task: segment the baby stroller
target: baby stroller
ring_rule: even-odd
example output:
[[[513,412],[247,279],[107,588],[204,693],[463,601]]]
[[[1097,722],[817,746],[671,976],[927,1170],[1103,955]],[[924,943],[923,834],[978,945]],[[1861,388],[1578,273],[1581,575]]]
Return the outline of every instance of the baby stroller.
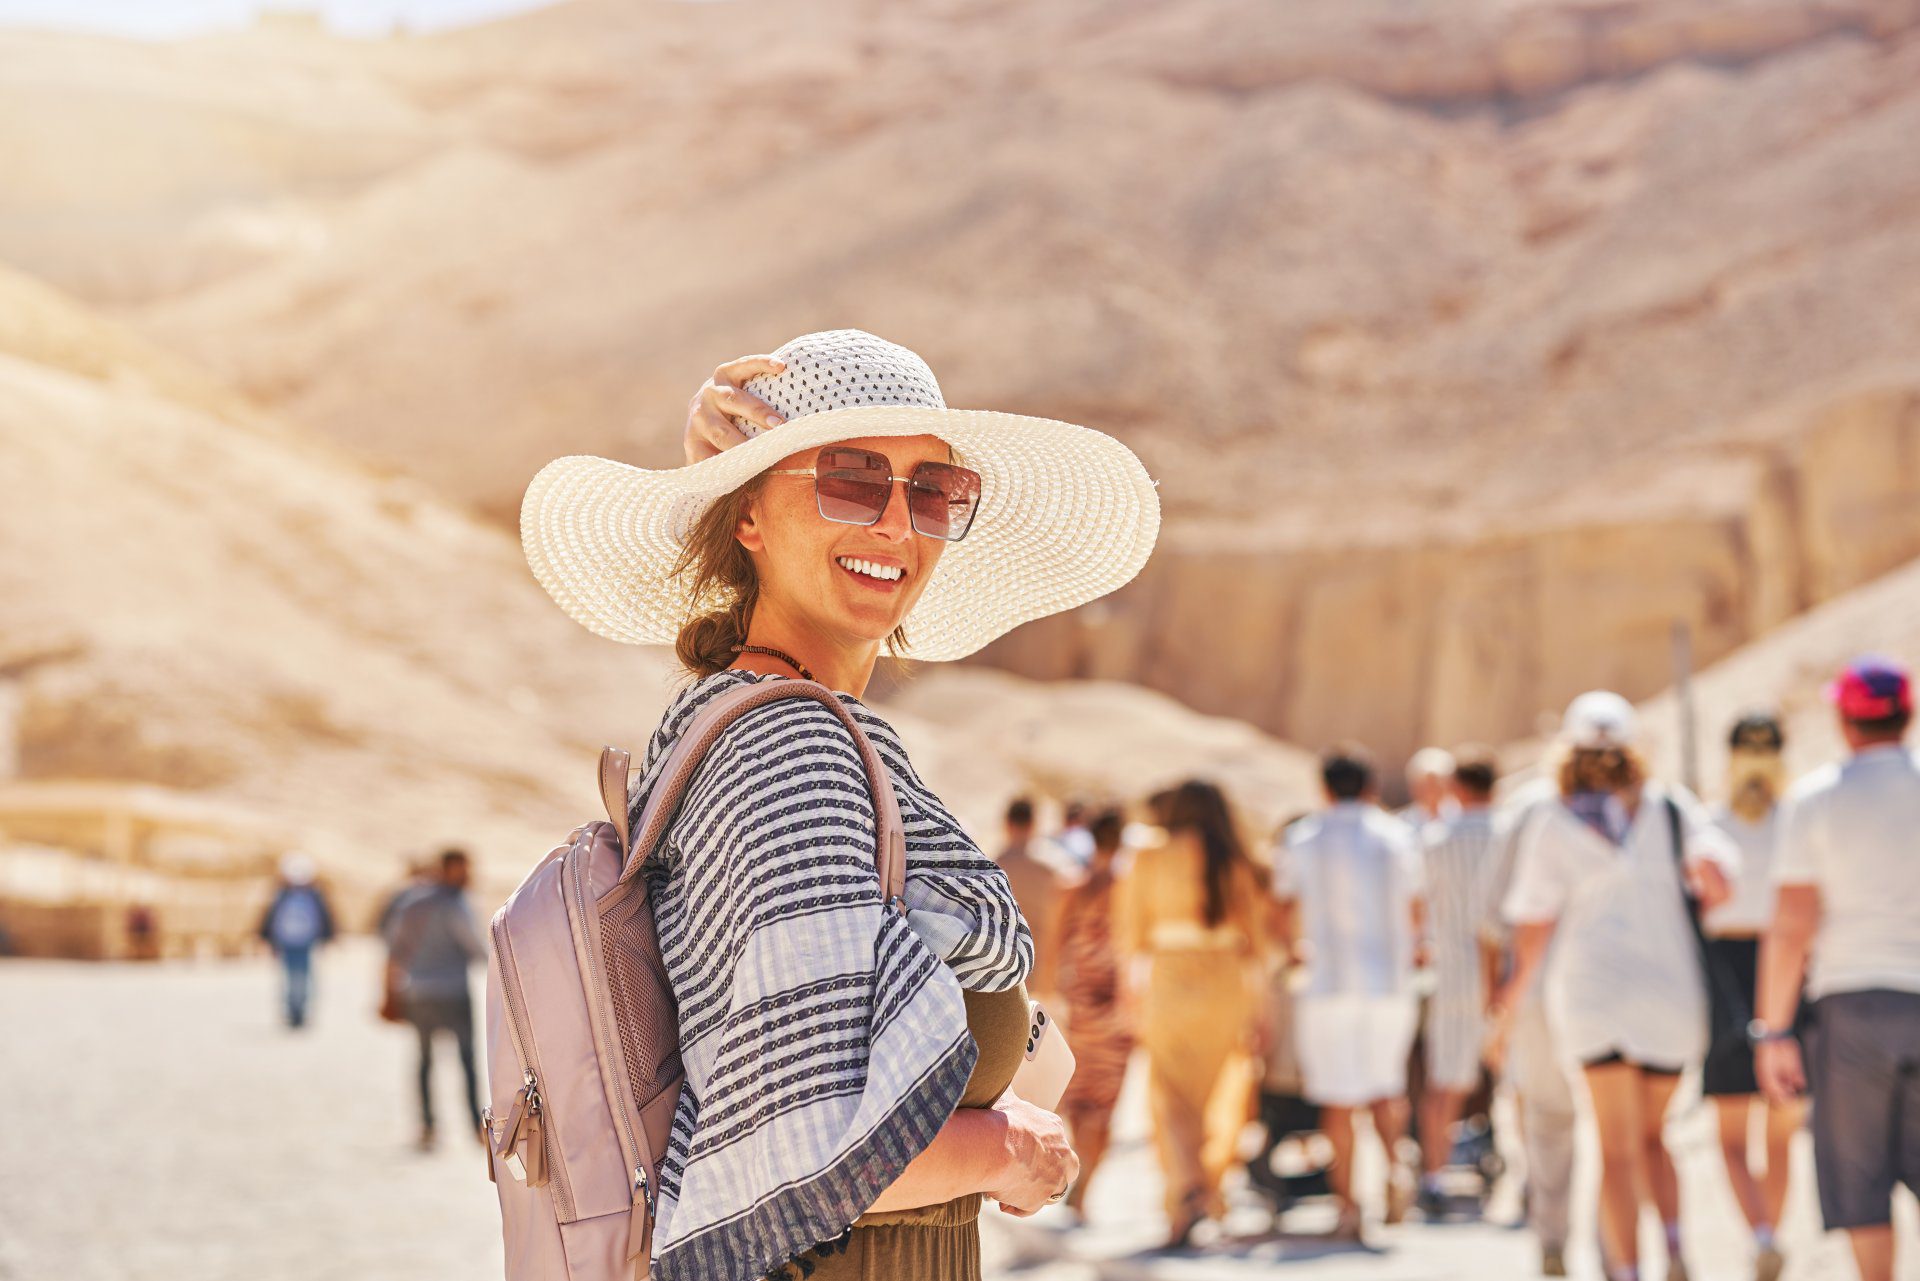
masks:
[[[1283,966],[1270,975],[1266,995],[1272,1038],[1265,1052],[1258,1089],[1258,1118],[1265,1132],[1260,1151],[1247,1162],[1250,1185],[1267,1200],[1276,1219],[1294,1204],[1309,1198],[1330,1195],[1328,1173],[1332,1150],[1320,1133],[1320,1109],[1304,1097],[1302,1079],[1293,1045],[1293,996],[1289,984],[1296,970]]]

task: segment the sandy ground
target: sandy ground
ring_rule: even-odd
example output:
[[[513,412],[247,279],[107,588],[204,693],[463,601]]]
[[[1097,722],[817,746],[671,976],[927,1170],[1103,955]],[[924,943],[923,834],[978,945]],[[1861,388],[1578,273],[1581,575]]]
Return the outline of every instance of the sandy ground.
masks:
[[[313,1025],[297,1035],[276,1024],[276,977],[268,962],[108,966],[14,961],[0,964],[0,1063],[11,1101],[0,1127],[0,1277],[7,1281],[228,1281],[313,1281],[488,1277],[500,1274],[497,1213],[477,1145],[453,1130],[432,1155],[413,1151],[412,1038],[373,1019],[376,953],[357,942],[324,958]],[[1118,1149],[1091,1193],[1092,1226],[1070,1231],[1053,1211],[1027,1223],[987,1214],[989,1276],[1044,1281],[1147,1277],[1181,1281],[1268,1275],[1320,1280],[1531,1277],[1534,1252],[1526,1233],[1490,1223],[1405,1226],[1376,1233],[1371,1250],[1330,1250],[1313,1238],[1327,1212],[1312,1205],[1291,1213],[1280,1235],[1254,1201],[1242,1195],[1216,1252],[1178,1256],[1158,1254],[1157,1184],[1136,1080],[1129,1084]],[[1697,1224],[1690,1239],[1694,1281],[1732,1281],[1750,1274],[1701,1112],[1677,1117],[1674,1132]],[[1790,1281],[1850,1281],[1853,1273],[1842,1243],[1816,1232],[1802,1151],[1797,1200],[1789,1215]],[[458,1072],[449,1047],[436,1064],[443,1125],[458,1112]],[[1920,1248],[1909,1248],[1901,1281],[1920,1281]],[[1598,1277],[1592,1258],[1576,1256],[1576,1274]],[[1908,1245],[1916,1245],[1910,1204],[1901,1217]],[[1511,1188],[1494,1202],[1496,1218],[1510,1209]]]

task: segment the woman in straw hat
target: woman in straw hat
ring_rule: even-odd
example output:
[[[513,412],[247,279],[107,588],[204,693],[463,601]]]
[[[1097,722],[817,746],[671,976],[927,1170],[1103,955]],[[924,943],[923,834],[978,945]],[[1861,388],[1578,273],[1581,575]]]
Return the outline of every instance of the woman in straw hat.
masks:
[[[979,1276],[978,1212],[984,1196],[1021,1215],[1063,1196],[1078,1167],[1057,1118],[1005,1094],[1024,1043],[1032,943],[1004,877],[917,776],[894,730],[859,701],[883,652],[927,660],[963,658],[1019,623],[1092,600],[1128,582],[1146,560],[1159,524],[1153,485],[1135,456],[1111,437],[1062,422],[946,407],[932,373],[915,353],[856,330],[798,337],[768,357],[724,367],[696,399],[686,468],[654,472],[588,456],[559,459],[538,473],[522,504],[522,541],[535,576],[567,613],[598,634],[633,644],[671,644],[695,679],[669,706],[650,745],[636,804],[679,734],[707,701],[746,682],[807,678],[835,689],[876,745],[898,795],[908,850],[907,918],[884,911],[873,874],[875,818],[852,737],[824,707],[785,699],[745,715],[711,748],[648,872],[668,979],[678,1000],[685,1083],[662,1173],[654,1254],[661,1281],[752,1279],[777,1270],[819,1278],[910,1277],[952,1281]],[[700,419],[726,412],[732,437]]]

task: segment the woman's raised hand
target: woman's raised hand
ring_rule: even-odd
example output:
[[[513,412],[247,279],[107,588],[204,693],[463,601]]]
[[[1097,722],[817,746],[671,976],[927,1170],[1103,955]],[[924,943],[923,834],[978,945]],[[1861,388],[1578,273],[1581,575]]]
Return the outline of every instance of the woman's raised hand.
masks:
[[[785,419],[765,402],[741,389],[744,382],[757,375],[779,373],[786,364],[767,355],[746,356],[717,366],[710,380],[697,391],[690,402],[683,443],[686,460],[691,464],[710,458],[747,439],[731,419],[744,418],[766,429],[777,425]]]
[[[985,1194],[998,1202],[1004,1212],[1024,1218],[1060,1197],[1078,1176],[1081,1164],[1067,1137],[1065,1126],[1058,1116],[1008,1094],[995,1107],[1007,1118],[1006,1145],[999,1176]]]

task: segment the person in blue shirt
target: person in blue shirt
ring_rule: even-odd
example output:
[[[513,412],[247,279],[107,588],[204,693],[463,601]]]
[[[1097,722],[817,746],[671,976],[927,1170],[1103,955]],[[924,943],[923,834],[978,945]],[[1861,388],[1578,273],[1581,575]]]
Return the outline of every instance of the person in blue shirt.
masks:
[[[297,1030],[305,1025],[312,991],[312,960],[315,949],[335,937],[334,919],[325,895],[315,882],[316,869],[312,859],[301,853],[290,853],[281,861],[279,888],[261,920],[259,936],[271,946],[282,965],[284,977],[283,994],[285,1023]]]

